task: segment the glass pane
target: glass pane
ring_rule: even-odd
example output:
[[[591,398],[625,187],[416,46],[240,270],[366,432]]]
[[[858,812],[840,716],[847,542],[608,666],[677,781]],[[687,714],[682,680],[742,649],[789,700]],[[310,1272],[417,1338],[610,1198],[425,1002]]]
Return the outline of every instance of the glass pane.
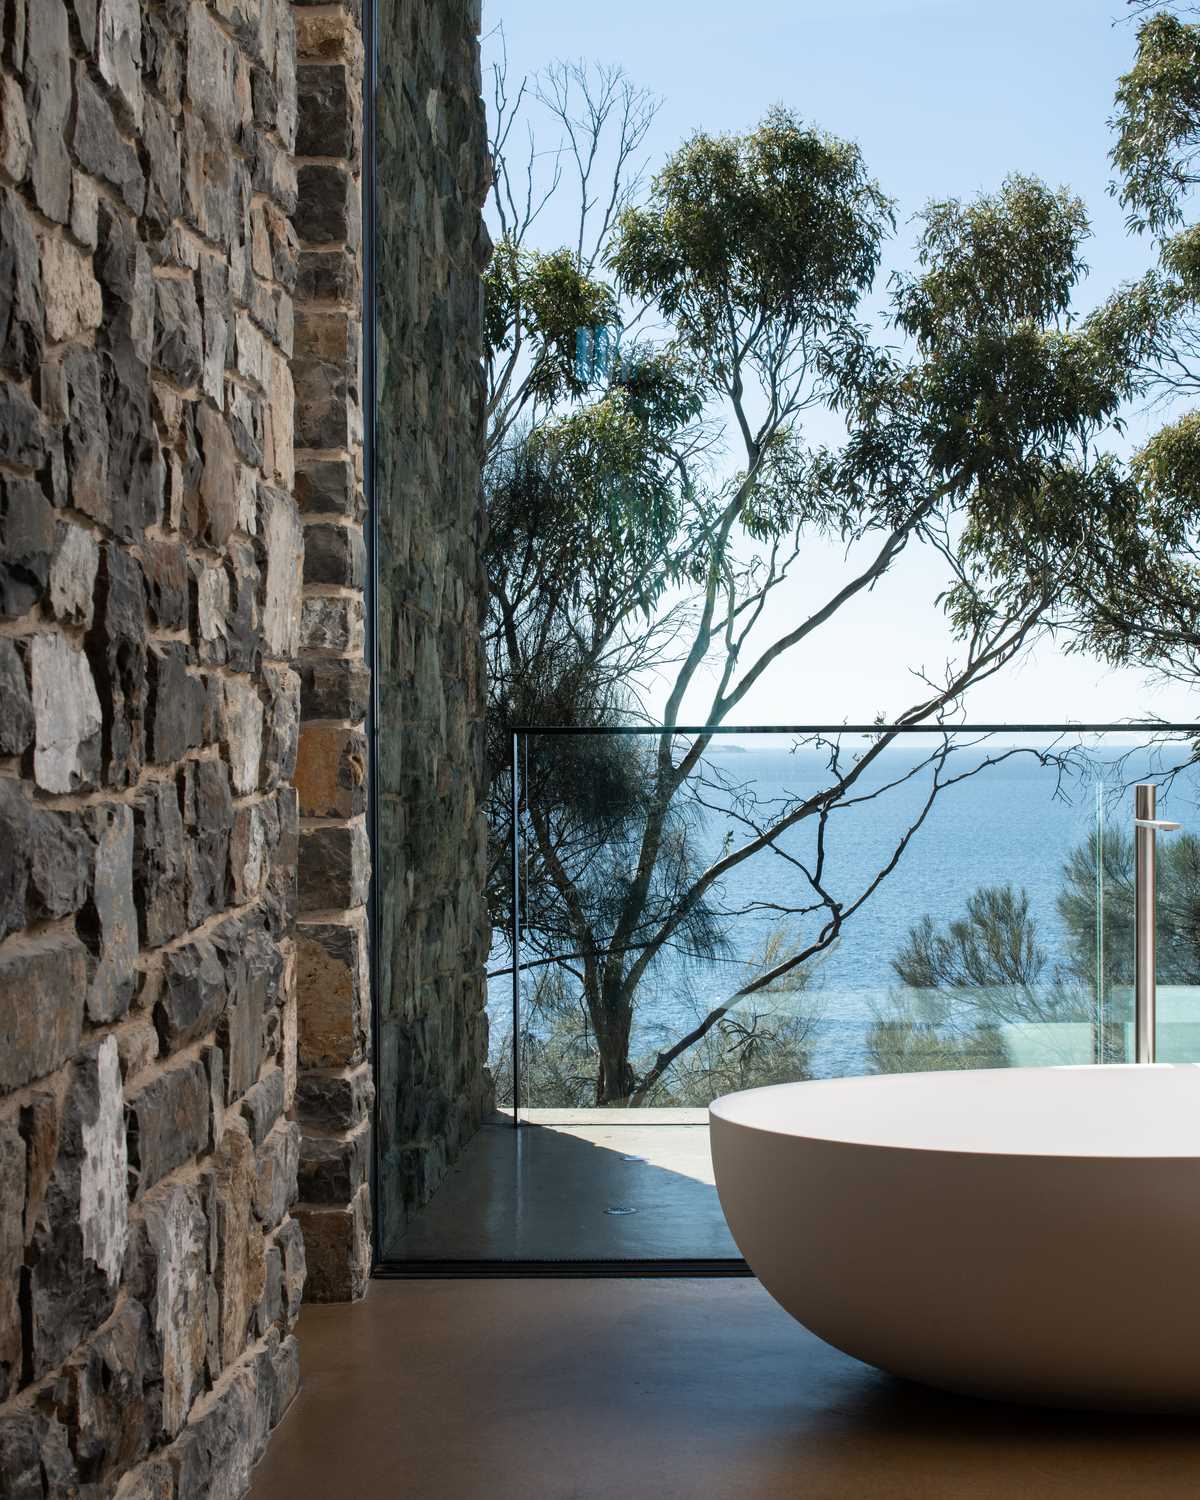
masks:
[[[1160,816],[1184,827],[1158,836],[1158,1059],[1200,1062],[1200,792],[1190,739],[1180,734],[942,729],[932,732],[835,730],[715,734],[532,732],[517,737],[518,1007],[513,1031],[512,826],[494,827],[490,877],[499,921],[489,966],[491,1050],[500,1113],[475,1137],[431,1203],[406,1228],[399,1260],[732,1260],[737,1254],[717,1202],[708,1147],[706,1104],[721,1093],[768,1083],[905,1071],[1120,1063],[1133,1060],[1133,786],[1153,781]]]

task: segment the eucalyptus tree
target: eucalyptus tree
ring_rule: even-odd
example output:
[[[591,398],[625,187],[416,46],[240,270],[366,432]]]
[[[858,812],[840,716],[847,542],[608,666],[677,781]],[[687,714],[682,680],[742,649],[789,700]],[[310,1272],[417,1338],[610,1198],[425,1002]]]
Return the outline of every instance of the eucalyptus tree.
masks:
[[[710,732],[680,733],[688,718],[712,727],[732,722],[752,691],[806,649],[839,654],[846,620],[910,549],[931,549],[946,569],[945,603],[961,646],[941,671],[914,664],[919,691],[887,716],[896,725],[950,725],[970,687],[1012,664],[1041,629],[1073,557],[1047,545],[1042,567],[1002,576],[976,548],[1012,517],[1105,491],[1108,461],[1096,451],[1132,389],[1126,330],[1101,321],[1069,322],[1088,226],[1080,201],[1023,176],[972,202],[934,202],[919,218],[915,269],[888,286],[894,347],[878,341],[867,320],[894,208],[856,148],[777,108],[746,135],[694,135],[607,221],[601,253],[588,260],[568,246],[572,291],[553,315],[522,313],[525,350],[508,377],[517,297],[501,279],[490,329],[492,385],[534,380],[515,416],[497,404],[488,483],[493,522],[491,643],[498,727],[519,720],[606,728],[647,720],[638,692],[652,671],[665,682],[661,732],[648,740],[610,736],[560,740],[535,758],[524,785],[526,931],[531,963],[562,968],[596,1061],[595,1102],[607,1104],[653,1099],[705,1041],[833,945],[903,855],[939,793],[994,759],[984,754],[958,773],[948,734],[894,780],[924,779],[919,809],[874,870],[852,890],[834,889],[827,850],[840,813],[885,792],[882,757],[897,735],[880,732],[854,757],[830,743],[820,789],[766,806],[715,766]],[[730,894],[737,868],[760,853],[779,859],[790,896],[766,905],[796,939],[648,1051],[636,1041],[634,1018],[669,966],[721,956],[747,908]],[[613,362],[573,364],[568,325],[586,304],[584,317],[622,315],[634,329]],[[795,580],[813,546],[832,539],[843,545],[852,565],[821,594]],[[837,443],[814,443],[806,428],[820,412],[844,434]],[[715,814],[730,830],[715,856],[701,832]],[[508,918],[497,858],[492,911],[502,925]],[[494,826],[503,835],[506,784],[499,776]],[[783,836],[809,828],[811,856]]]
[[[1200,224],[1195,223],[1194,192],[1200,180],[1200,10],[1194,5],[1155,6],[1133,0],[1137,20],[1135,60],[1117,84],[1111,158],[1117,174],[1111,189],[1126,210],[1128,230],[1151,240],[1156,263],[1139,279],[1118,289],[1088,320],[1099,344],[1127,366],[1138,402],[1160,422],[1131,455],[1095,466],[1087,483],[1046,490],[1001,528],[967,539],[967,549],[995,579],[1015,579],[1022,590],[1041,571],[1055,571],[1064,579],[1057,614],[1067,646],[1101,655],[1114,663],[1141,665],[1194,685],[1200,665],[1200,314]]]

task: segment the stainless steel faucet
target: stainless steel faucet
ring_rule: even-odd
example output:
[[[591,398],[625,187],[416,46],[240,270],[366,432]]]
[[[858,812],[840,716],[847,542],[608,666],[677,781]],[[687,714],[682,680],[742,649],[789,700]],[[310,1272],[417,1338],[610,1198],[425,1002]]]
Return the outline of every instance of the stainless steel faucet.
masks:
[[[1156,1056],[1156,839],[1158,833],[1178,830],[1180,823],[1156,819],[1156,785],[1138,783],[1135,787],[1135,872],[1135,1056],[1138,1063],[1154,1063]]]

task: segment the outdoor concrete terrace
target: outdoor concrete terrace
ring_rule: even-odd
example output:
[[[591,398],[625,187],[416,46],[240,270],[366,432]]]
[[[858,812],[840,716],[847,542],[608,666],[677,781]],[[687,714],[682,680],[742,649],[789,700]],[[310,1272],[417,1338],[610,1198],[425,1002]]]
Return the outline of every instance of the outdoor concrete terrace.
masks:
[[[520,1128],[513,1129],[511,1114],[497,1112],[473,1139],[429,1205],[414,1216],[398,1248],[384,1257],[401,1261],[725,1260],[739,1256],[717,1200],[708,1140],[707,1111],[700,1109],[647,1108],[626,1110],[522,1110]]]

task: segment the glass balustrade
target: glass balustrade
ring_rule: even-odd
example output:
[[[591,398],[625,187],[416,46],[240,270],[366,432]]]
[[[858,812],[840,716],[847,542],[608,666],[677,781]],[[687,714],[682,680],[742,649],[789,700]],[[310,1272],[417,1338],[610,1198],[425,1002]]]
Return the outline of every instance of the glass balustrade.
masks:
[[[1133,786],[1155,784],[1159,816],[1183,825],[1157,842],[1158,1060],[1200,1061],[1200,785],[1192,731],[1177,727],[841,727],[710,732],[521,730],[513,738],[516,778],[495,788],[489,884],[496,931],[489,969],[490,1048],[498,1111],[391,1251],[395,1260],[738,1262],[712,1186],[705,1106],[729,1090],[793,1081],[921,1070],[1104,1064],[1133,1061]]]

